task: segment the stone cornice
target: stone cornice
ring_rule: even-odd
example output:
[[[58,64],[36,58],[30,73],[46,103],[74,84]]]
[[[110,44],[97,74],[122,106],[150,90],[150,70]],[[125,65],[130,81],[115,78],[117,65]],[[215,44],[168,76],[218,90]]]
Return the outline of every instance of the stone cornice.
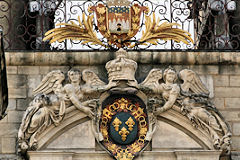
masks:
[[[12,66],[26,65],[41,66],[52,66],[81,65],[104,65],[108,61],[115,57],[115,52],[6,52],[6,61],[7,65]],[[187,52],[189,51],[183,52],[178,51],[174,52],[165,52],[167,51],[159,52],[151,52],[147,51],[143,52],[132,51],[128,53],[128,57],[139,63],[144,64],[163,64],[186,65],[207,65],[230,64],[240,64],[240,52]]]

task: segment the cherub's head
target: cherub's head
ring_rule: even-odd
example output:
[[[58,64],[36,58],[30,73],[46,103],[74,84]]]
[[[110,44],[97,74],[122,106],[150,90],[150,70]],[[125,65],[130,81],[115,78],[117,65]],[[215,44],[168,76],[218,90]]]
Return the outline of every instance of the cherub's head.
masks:
[[[170,67],[168,67],[168,68],[164,70],[163,77],[164,81],[167,82],[172,83],[176,82],[177,78],[177,74],[174,68]]]
[[[68,76],[70,83],[78,83],[76,82],[80,83],[81,81],[81,74],[80,70],[76,69],[72,69],[68,71]]]

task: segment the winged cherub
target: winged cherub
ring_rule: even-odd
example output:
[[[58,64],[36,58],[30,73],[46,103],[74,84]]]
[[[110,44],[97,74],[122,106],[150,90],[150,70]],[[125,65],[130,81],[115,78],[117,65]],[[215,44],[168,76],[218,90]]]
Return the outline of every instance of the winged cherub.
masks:
[[[25,112],[24,116],[23,116],[21,125],[19,130],[18,135],[19,146],[22,152],[23,152],[29,149],[33,150],[37,149],[37,139],[38,135],[42,132],[48,127],[53,124],[56,126],[60,124],[64,117],[67,108],[73,105],[79,110],[86,114],[88,117],[93,118],[94,116],[93,109],[96,108],[97,102],[99,100],[93,98],[92,96],[85,96],[85,94],[90,94],[97,91],[93,86],[94,83],[96,88],[99,85],[105,84],[96,76],[93,80],[91,76],[87,78],[85,73],[83,78],[87,83],[84,85],[80,85],[81,81],[81,75],[80,71],[75,69],[71,69],[68,73],[69,83],[63,86],[63,83],[65,79],[65,75],[59,70],[52,71],[46,75],[38,86],[34,91],[35,97]],[[89,88],[93,87],[94,89],[89,90]],[[95,83],[91,82],[95,80]],[[97,80],[100,83],[96,83]]]

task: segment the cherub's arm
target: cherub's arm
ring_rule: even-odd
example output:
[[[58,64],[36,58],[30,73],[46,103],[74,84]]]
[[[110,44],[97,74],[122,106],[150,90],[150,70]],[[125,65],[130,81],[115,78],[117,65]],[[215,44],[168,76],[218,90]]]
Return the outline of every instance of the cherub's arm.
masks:
[[[77,96],[74,92],[74,88],[69,84],[67,84],[64,88],[69,98],[76,108],[88,115],[90,117],[94,116],[93,115],[93,113],[90,108],[87,107],[82,104],[79,100]]]
[[[163,112],[170,109],[171,107],[172,109],[172,107],[176,101],[177,97],[179,96],[180,88],[176,85],[175,84],[170,92],[170,93],[169,97],[167,101],[164,105],[164,106],[158,109],[157,110],[155,113],[157,115],[158,115]]]

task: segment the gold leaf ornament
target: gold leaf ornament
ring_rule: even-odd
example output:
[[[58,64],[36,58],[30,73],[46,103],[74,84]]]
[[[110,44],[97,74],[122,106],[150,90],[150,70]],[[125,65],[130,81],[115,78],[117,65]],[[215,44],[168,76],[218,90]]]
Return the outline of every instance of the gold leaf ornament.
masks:
[[[78,19],[79,26],[73,22],[67,23],[62,23],[55,25],[61,27],[59,28],[52,29],[45,33],[45,36],[43,40],[44,41],[50,40],[49,44],[50,43],[53,43],[57,41],[60,42],[62,42],[67,39],[83,41],[80,43],[85,44],[86,44],[90,42],[95,45],[99,45],[103,46],[107,48],[107,46],[100,41],[96,34],[96,33],[93,29],[93,21],[94,15],[88,16],[87,15],[87,20],[84,18],[86,17],[84,13],[82,15],[82,23],[79,16]]]
[[[104,14],[106,12],[106,8],[104,7],[97,7],[96,9],[99,14]]]
[[[193,43],[194,43],[190,33],[181,29],[177,28],[173,28],[173,26],[180,26],[179,24],[175,23],[163,22],[162,24],[158,24],[160,23],[160,19],[158,18],[156,22],[155,13],[153,13],[152,18],[149,16],[145,15],[145,23],[146,27],[145,31],[142,32],[142,36],[139,41],[141,43],[144,45],[146,45],[146,43],[151,43],[149,44],[157,45],[159,40],[165,40],[165,41],[169,40],[173,40],[177,42],[182,42],[186,44]],[[134,44],[129,47],[131,48],[135,47],[135,44]]]

